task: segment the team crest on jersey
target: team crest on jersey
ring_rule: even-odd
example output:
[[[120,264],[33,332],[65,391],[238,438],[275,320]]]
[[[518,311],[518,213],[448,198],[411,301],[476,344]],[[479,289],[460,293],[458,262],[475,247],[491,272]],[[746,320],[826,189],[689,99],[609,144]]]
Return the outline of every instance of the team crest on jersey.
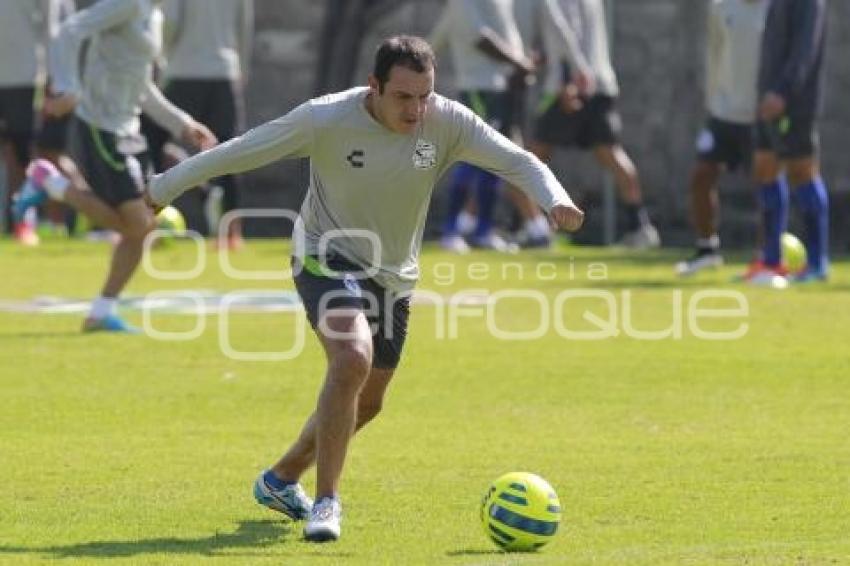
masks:
[[[437,160],[437,150],[435,144],[423,139],[417,139],[415,149],[412,157],[414,166],[416,169],[425,170],[435,167]]]
[[[343,281],[344,285],[349,292],[355,297],[361,297],[361,289],[356,277],[350,273],[345,273],[343,277]]]

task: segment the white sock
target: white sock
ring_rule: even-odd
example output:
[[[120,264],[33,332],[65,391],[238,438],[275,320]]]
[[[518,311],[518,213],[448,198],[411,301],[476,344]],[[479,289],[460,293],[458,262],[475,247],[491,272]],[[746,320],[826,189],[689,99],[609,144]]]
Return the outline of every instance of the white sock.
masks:
[[[457,220],[457,229],[459,234],[466,235],[471,234],[475,229],[477,225],[477,221],[476,217],[465,210],[462,210],[459,214]]]
[[[702,249],[709,248],[717,250],[720,246],[720,237],[716,234],[714,234],[708,238],[698,238],[696,244],[698,248]]]
[[[70,180],[60,174],[54,174],[45,178],[43,184],[44,188],[51,198],[59,201],[63,201],[67,190],[70,185]]]
[[[536,238],[541,236],[538,225],[535,217],[534,219],[525,220],[524,228],[526,233],[529,237]]]
[[[548,237],[551,233],[551,228],[548,220],[545,215],[540,214],[530,221],[533,225],[533,229],[532,227],[527,228],[531,234],[537,237]]]
[[[102,319],[108,316],[115,314],[117,300],[113,297],[102,297],[102,296],[95,299],[92,303],[90,314],[90,318],[97,319]]]
[[[36,207],[31,207],[24,213],[23,223],[30,228],[35,229],[38,222],[38,216]]]

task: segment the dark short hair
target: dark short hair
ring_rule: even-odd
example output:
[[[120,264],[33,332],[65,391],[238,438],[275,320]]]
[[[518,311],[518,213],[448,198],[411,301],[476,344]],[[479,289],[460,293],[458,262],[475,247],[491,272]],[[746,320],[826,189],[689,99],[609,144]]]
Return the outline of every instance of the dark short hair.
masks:
[[[373,73],[379,84],[379,92],[383,92],[384,86],[388,80],[392,67],[399,65],[420,73],[426,72],[430,69],[436,69],[436,59],[433,50],[426,40],[418,36],[399,35],[385,39],[379,46],[376,52]]]

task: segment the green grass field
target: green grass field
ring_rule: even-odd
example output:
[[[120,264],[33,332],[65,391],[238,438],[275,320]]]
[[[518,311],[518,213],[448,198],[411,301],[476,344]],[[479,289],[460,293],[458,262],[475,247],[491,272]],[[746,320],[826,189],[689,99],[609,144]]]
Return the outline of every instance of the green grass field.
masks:
[[[850,264],[836,261],[831,283],[777,291],[729,283],[740,264],[684,282],[671,275],[677,251],[631,256],[605,249],[564,247],[510,258],[481,253],[458,259],[428,247],[423,255],[423,287],[447,298],[464,289],[536,289],[551,303],[565,290],[582,288],[610,294],[618,312],[631,302],[630,325],[645,330],[669,327],[678,290],[686,304],[695,292],[712,289],[742,293],[750,313],[745,317],[704,321],[703,328],[724,332],[748,323],[748,333],[734,341],[698,339],[684,321],[681,337],[650,341],[621,334],[601,340],[570,340],[559,335],[552,324],[544,336],[524,341],[496,339],[472,306],[457,323],[457,338],[435,338],[442,309],[426,304],[415,306],[406,352],[382,416],[355,439],[343,480],[344,522],[341,542],[319,546],[302,542],[300,528],[252,502],[251,485],[257,473],[281,454],[313,406],[323,370],[323,356],[310,334],[303,354],[286,363],[235,361],[222,354],[216,315],[197,340],[178,342],[139,337],[79,334],[80,315],[0,312],[0,470],[0,564],[26,564],[61,559],[62,564],[301,564],[850,564]],[[539,473],[557,488],[564,510],[563,526],[551,544],[535,554],[503,554],[484,536],[477,517],[479,500],[492,479],[514,469]],[[104,244],[57,241],[29,250],[0,241],[0,302],[29,300],[38,295],[90,298],[98,289],[108,253]],[[286,350],[300,313],[231,314],[230,343],[243,351]],[[170,289],[292,289],[291,281],[233,281],[213,258],[200,276],[187,281],[157,281],[140,272],[128,294]],[[492,318],[502,330],[534,330],[541,308],[527,298],[501,300]],[[287,242],[254,242],[232,262],[241,269],[281,269],[287,265]],[[573,300],[559,318],[573,330],[594,330],[579,306],[605,317],[600,299]],[[152,254],[159,269],[189,269],[195,248],[183,242]],[[152,319],[158,329],[183,333],[196,325],[194,316],[160,313]],[[714,299],[702,305],[729,308],[729,299]],[[126,313],[134,324],[143,321],[139,312]],[[619,312],[616,328],[626,328]]]

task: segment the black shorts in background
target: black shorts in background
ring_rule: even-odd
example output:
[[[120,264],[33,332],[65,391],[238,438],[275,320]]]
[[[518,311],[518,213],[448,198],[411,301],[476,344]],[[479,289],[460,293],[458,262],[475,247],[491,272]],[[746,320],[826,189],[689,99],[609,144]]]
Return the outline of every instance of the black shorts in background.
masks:
[[[749,169],[752,160],[753,144],[753,125],[730,122],[710,116],[697,138],[696,145],[699,160],[712,163],[723,164],[732,172],[742,167]]]
[[[112,207],[116,208],[125,202],[141,198],[144,185],[143,172],[136,154],[144,153],[144,144],[142,139],[118,139],[114,133],[99,129],[74,115],[69,126],[69,153],[76,163],[94,193]]]
[[[170,102],[190,115],[196,120],[206,125],[220,142],[227,141],[241,132],[244,128],[244,98],[239,84],[229,79],[189,79],[181,78],[167,80],[162,88],[163,93]],[[156,171],[162,172],[160,156],[163,146],[172,137],[167,131],[143,116],[143,133],[148,140]]]
[[[1,87],[0,92],[0,136],[4,137],[17,134],[32,135],[35,115],[33,109],[34,87]]]
[[[818,153],[819,141],[815,115],[795,115],[789,114],[771,122],[760,121],[756,125],[756,145],[758,150],[774,152],[782,159],[791,159],[812,157]]]
[[[574,112],[568,113],[564,111],[557,96],[547,97],[538,109],[538,115],[535,126],[535,141],[561,147],[577,147],[585,150],[600,146],[610,146],[619,144],[622,127],[622,121],[616,109],[614,97],[598,94],[584,100],[582,108]]]
[[[35,137],[35,145],[38,149],[47,151],[62,152],[66,152],[69,125],[71,120],[71,116],[66,116],[59,118],[44,118],[37,130]]]
[[[490,126],[509,138],[515,121],[514,110],[515,101],[511,94],[507,91],[472,90],[459,92],[458,100],[470,109]]]
[[[410,302],[409,294],[399,294],[386,289],[373,280],[363,276],[363,268],[338,255],[329,255],[324,265],[324,273],[317,257],[309,255],[303,262],[293,257],[292,264],[296,289],[302,301],[311,325],[315,330],[323,316],[329,309],[350,308],[362,310],[371,326],[373,349],[373,368],[393,369],[398,366],[407,333]]]
[[[29,160],[30,146],[32,140],[34,125],[34,118],[33,101],[35,89],[31,87],[2,87],[0,91],[0,139],[6,140],[13,146],[17,160],[21,166],[26,166]]]

